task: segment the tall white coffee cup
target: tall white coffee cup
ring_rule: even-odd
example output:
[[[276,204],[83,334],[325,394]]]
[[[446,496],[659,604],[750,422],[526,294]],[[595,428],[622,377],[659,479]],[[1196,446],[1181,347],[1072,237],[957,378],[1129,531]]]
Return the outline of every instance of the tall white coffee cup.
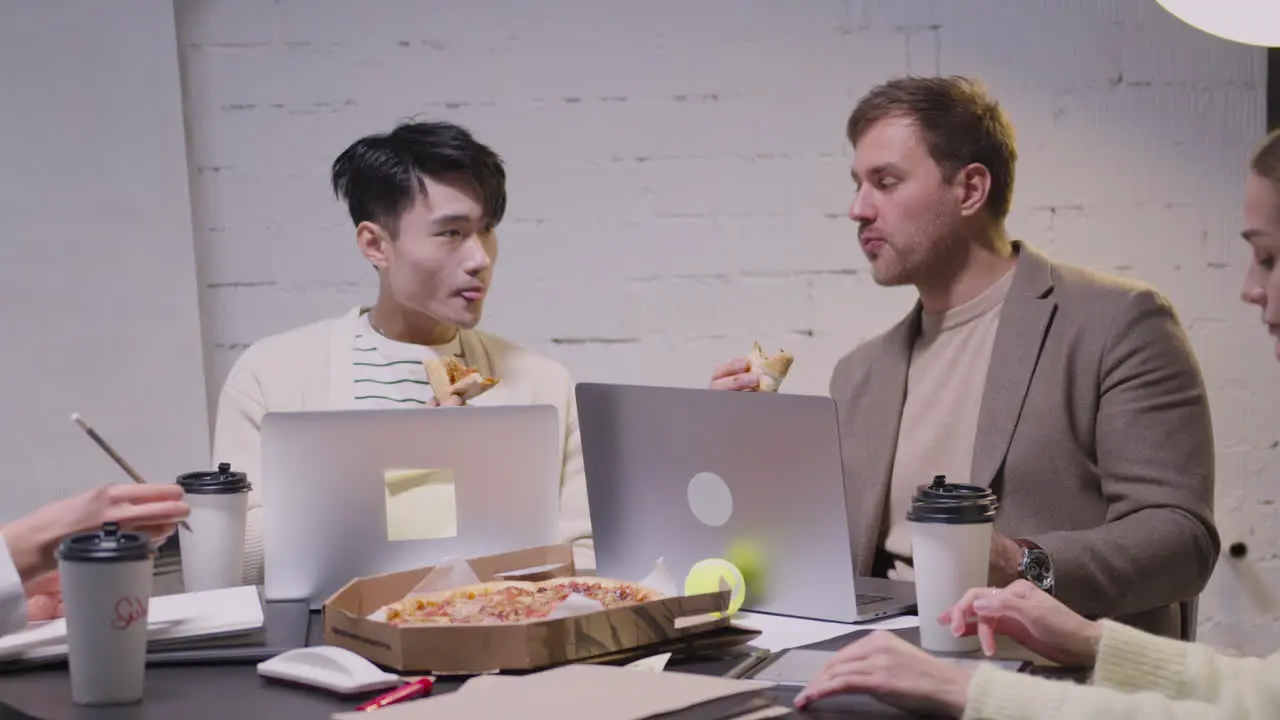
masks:
[[[82,705],[120,704],[138,702],[143,697],[147,638],[148,610],[151,593],[154,555],[149,536],[142,533],[122,532],[117,523],[106,523],[100,532],[85,533],[64,539],[57,550],[68,636],[68,658],[73,702]]]
[[[177,483],[183,488],[190,511],[187,522],[191,530],[179,526],[179,545],[184,591],[189,592],[241,586],[249,491],[252,487],[245,473],[232,471],[229,463],[220,463],[218,470],[186,473],[177,478]]]
[[[947,483],[944,476],[936,476],[930,485],[918,487],[907,516],[911,530],[913,562],[921,647],[927,651],[960,653],[980,650],[977,636],[957,638],[953,636],[949,625],[938,625],[936,618],[955,604],[970,588],[985,586],[988,580],[992,530],[998,503],[993,491],[979,486]]]

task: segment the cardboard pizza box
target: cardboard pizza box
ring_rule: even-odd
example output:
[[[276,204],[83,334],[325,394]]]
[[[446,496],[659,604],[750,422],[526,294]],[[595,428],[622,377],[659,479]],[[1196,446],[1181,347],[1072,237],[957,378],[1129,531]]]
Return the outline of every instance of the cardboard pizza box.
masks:
[[[626,660],[639,650],[678,650],[681,645],[698,646],[700,638],[708,638],[705,645],[717,648],[745,643],[759,635],[758,631],[730,627],[728,590],[689,596],[673,596],[654,601],[566,617],[506,625],[453,625],[397,627],[373,617],[380,609],[407,596],[437,570],[435,566],[354,579],[327,600],[323,608],[325,644],[346,648],[376,663],[401,672],[466,675],[502,671],[534,670],[578,662],[614,662]],[[500,579],[542,579],[574,576],[572,551],[570,545],[554,545],[466,560],[467,575],[485,581]]]

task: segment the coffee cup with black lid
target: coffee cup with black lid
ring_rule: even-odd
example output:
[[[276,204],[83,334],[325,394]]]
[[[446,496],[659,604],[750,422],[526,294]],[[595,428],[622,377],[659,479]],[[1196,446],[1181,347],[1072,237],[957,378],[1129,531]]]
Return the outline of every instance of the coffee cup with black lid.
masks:
[[[939,475],[928,485],[919,486],[906,516],[911,530],[913,563],[921,645],[924,650],[940,652],[972,652],[981,648],[976,636],[957,638],[952,635],[949,625],[938,625],[936,617],[951,607],[971,588],[984,586],[988,583],[991,540],[998,500],[990,489],[970,484],[947,483],[945,476]]]
[[[57,554],[67,630],[69,670],[73,703],[83,705],[127,704],[140,701],[143,697],[147,640],[148,612],[155,552],[148,534],[122,531],[117,523],[105,523],[101,530],[66,537],[59,545]]]
[[[241,586],[249,492],[253,488],[245,473],[233,471],[229,463],[220,463],[216,471],[189,472],[179,476],[176,482],[183,488],[190,511],[186,527],[179,526],[179,543],[184,591],[191,592]]]

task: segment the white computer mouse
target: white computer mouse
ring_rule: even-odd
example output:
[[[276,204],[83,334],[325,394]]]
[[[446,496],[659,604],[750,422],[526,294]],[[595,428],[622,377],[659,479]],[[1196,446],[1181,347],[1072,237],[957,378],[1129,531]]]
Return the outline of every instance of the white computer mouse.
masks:
[[[351,651],[334,646],[316,646],[290,650],[257,664],[257,673],[264,677],[309,685],[341,694],[355,694],[399,685],[402,681],[399,675],[383,671],[371,662]]]

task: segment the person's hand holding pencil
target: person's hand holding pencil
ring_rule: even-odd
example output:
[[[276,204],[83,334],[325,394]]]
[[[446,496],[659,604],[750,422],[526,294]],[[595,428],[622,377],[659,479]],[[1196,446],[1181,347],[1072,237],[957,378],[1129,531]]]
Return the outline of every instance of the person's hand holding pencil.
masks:
[[[108,456],[112,458],[123,471],[138,484],[144,485],[148,484],[135,469],[106,442],[82,417],[79,413],[73,413],[72,422],[82,429]],[[179,523],[186,531],[191,531],[191,527],[183,519]]]
[[[177,529],[177,524],[189,515],[190,508],[183,498],[183,489],[176,485],[144,484],[114,484],[93,489],[46,505],[0,528],[21,579],[26,584],[56,568],[55,549],[63,538],[73,534],[100,529],[104,523],[115,522],[127,529],[148,534],[154,545],[159,545]]]
[[[62,615],[60,576],[57,572],[56,548],[63,538],[80,533],[98,531],[105,523],[112,522],[130,530],[147,534],[155,547],[162,544],[190,514],[190,507],[184,500],[184,490],[176,484],[148,484],[76,414],[72,419],[114,459],[137,484],[110,484],[50,503],[0,527],[0,537],[20,577],[27,599],[27,612],[29,620],[47,620]]]
[[[62,615],[61,586],[55,551],[62,538],[78,533],[97,530],[106,522],[117,522],[129,529],[147,533],[157,546],[164,541],[190,512],[181,488],[175,485],[138,485],[112,484],[51,503],[0,527],[0,534],[22,582],[27,599],[27,616],[30,621],[49,620]]]

